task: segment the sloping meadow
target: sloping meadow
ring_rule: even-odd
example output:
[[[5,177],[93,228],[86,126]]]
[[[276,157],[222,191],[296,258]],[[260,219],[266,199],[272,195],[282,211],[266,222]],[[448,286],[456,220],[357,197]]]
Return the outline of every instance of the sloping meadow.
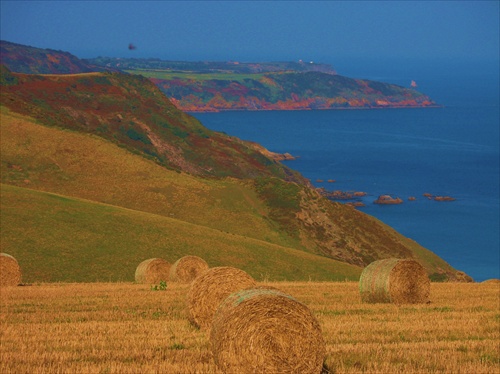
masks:
[[[236,266],[246,271],[257,279],[284,280],[357,280],[362,268],[323,257],[244,236],[236,235],[162,216],[88,201],[1,184],[2,231],[1,246],[18,260],[23,273],[23,283],[52,282],[74,282],[133,281],[137,266],[145,259],[155,257],[164,259],[171,263],[187,254],[197,255],[206,260],[210,266]]]

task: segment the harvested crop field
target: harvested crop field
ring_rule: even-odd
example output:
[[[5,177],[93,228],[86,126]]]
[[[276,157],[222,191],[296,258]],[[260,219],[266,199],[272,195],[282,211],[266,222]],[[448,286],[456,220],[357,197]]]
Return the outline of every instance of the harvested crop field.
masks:
[[[168,373],[219,373],[211,354],[209,331],[197,329],[187,320],[186,299],[189,284],[169,283],[166,291],[153,291],[150,285],[127,283],[87,283],[83,284],[35,284],[30,286],[1,288],[1,301],[0,372],[5,373]],[[368,304],[361,301],[357,282],[338,283],[285,282],[265,284],[281,289],[309,307],[320,324],[326,345],[325,365],[331,373],[425,373],[498,373],[500,365],[500,318],[499,301],[500,285],[496,283],[431,283],[430,304],[397,305],[391,304]]]

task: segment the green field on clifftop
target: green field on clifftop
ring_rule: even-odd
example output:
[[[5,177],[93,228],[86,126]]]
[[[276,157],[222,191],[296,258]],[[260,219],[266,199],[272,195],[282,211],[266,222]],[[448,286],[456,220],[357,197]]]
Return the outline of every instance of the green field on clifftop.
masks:
[[[183,71],[165,71],[146,70],[139,69],[135,70],[125,70],[125,72],[132,74],[139,74],[145,77],[166,80],[171,80],[178,79],[204,81],[210,80],[229,81],[235,81],[242,82],[246,80],[259,80],[266,75],[263,73],[255,73],[249,74],[228,72],[230,73],[203,73]]]

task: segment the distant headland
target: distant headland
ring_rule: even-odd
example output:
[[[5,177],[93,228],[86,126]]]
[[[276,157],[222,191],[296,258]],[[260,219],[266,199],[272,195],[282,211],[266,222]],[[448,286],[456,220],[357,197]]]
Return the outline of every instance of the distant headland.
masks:
[[[73,74],[104,71],[124,72],[130,74],[144,76],[154,83],[171,101],[179,109],[186,112],[212,112],[232,110],[308,110],[331,109],[372,109],[395,108],[440,107],[430,97],[416,90],[416,83],[403,87],[398,85],[370,80],[349,78],[338,74],[331,65],[312,61],[280,62],[249,62],[229,61],[217,62],[167,61],[154,58],[145,59],[100,57],[89,59],[79,59],[67,52],[25,46],[1,40],[1,62],[12,72],[32,74]]]
[[[165,61],[157,59],[132,59],[100,57],[86,60],[91,65],[112,69],[119,69],[131,74],[140,74],[148,78],[159,87],[179,109],[189,112],[212,112],[232,110],[305,110],[332,109],[357,109],[435,107],[439,106],[429,97],[417,91],[414,86],[405,87],[376,81],[349,78],[338,74],[331,65],[312,62],[264,62],[250,63],[230,61],[226,62],[207,62]]]

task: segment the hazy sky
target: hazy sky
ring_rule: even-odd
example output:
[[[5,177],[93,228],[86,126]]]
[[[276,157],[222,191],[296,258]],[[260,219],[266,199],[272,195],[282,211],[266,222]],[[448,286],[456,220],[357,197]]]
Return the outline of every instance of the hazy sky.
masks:
[[[81,58],[103,56],[126,57],[153,57],[176,60],[236,60],[245,61],[310,60],[333,63],[337,60],[366,58],[381,59],[424,59],[499,60],[499,1],[231,1],[1,1],[1,39],[37,47],[68,51]],[[129,43],[133,43],[138,49],[128,50]]]

